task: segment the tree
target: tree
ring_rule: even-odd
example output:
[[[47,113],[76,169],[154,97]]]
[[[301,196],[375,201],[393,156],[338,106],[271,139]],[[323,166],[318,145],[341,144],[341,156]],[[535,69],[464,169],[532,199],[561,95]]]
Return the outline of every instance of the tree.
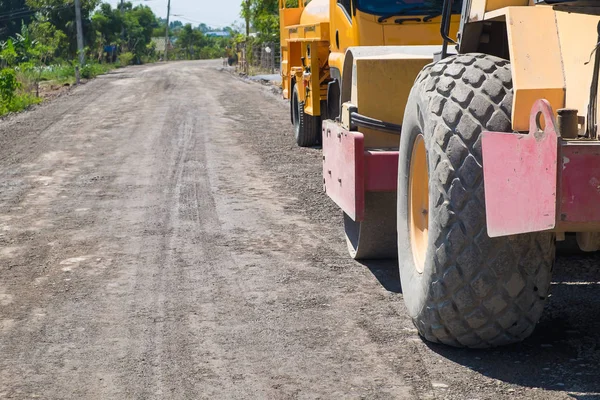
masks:
[[[65,49],[68,44],[68,39],[64,32],[58,29],[48,21],[44,21],[34,20],[29,26],[29,30],[34,41],[35,40],[38,46],[40,60],[42,64],[47,64],[55,57],[61,57],[65,54],[62,54],[61,49]]]
[[[69,40],[69,45],[65,52],[71,57],[77,56],[77,48],[75,18],[75,10],[71,0],[26,0],[27,6],[38,11],[36,14],[36,18],[43,21],[52,24],[56,29],[61,31],[66,35]],[[82,19],[85,43],[93,43],[95,34],[90,16],[100,3],[100,0],[81,0]]]
[[[181,21],[176,20],[171,22],[170,22],[169,26],[170,30],[175,30],[175,31],[180,29],[183,28],[184,25],[183,24]]]
[[[96,33],[100,35],[103,43],[109,44],[118,42],[120,38],[123,27],[123,22],[120,11],[111,7],[111,5],[107,3],[103,3],[98,11],[93,14],[91,18],[92,23],[92,27]]]
[[[192,24],[185,24],[178,34],[178,39],[176,43],[176,48],[183,52],[185,59],[190,59],[199,58],[199,49],[204,45],[203,41],[204,35],[199,30],[193,29]]]
[[[125,12],[124,19],[124,24],[126,35],[126,45],[129,51],[133,53],[137,61],[141,63],[141,58],[148,53],[148,45],[151,43],[154,30],[158,27],[158,22],[155,15],[148,6],[139,5],[132,9]]]
[[[244,18],[245,22],[246,39],[247,38],[249,37],[250,29],[250,22],[252,19],[252,14],[253,16],[251,5],[251,0],[243,0],[241,7],[241,13],[240,15]]]
[[[277,42],[279,37],[279,4],[278,0],[243,0],[241,7],[241,16],[246,19],[247,23],[246,31],[248,36],[249,30],[248,21],[258,35],[258,40],[262,42]],[[295,0],[286,0],[286,6],[291,7],[296,7],[299,1]]]

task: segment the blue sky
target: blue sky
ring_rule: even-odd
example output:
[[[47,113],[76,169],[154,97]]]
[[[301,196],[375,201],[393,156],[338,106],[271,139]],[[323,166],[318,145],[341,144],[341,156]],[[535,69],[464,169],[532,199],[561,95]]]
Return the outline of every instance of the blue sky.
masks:
[[[230,25],[237,20],[242,20],[239,16],[241,0],[171,0],[171,20],[179,20],[186,23],[188,22],[197,25],[202,22],[210,26],[221,27]],[[151,7],[156,14],[162,18],[166,17],[168,0],[149,0],[145,1],[139,0],[130,0],[134,5],[139,4],[145,4]],[[113,6],[118,4],[121,0],[108,0]]]

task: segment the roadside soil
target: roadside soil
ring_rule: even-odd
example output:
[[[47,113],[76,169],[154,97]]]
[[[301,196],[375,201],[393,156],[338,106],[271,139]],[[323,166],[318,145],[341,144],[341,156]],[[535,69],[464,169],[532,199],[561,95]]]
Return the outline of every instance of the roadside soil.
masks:
[[[321,150],[295,147],[286,103],[269,88],[219,71],[220,62],[181,62],[125,68],[109,73],[54,100],[0,122],[0,398],[89,399],[267,398],[272,399],[356,398],[399,399],[600,399],[600,256],[559,256],[546,313],[532,337],[520,345],[483,351],[460,350],[426,343],[419,338],[405,310],[395,261],[360,264],[347,257],[340,212],[322,192]]]

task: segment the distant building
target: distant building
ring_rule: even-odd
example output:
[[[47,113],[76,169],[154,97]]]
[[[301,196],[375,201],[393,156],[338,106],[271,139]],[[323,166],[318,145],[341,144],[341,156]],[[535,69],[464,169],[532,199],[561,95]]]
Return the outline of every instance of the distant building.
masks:
[[[155,45],[156,51],[159,52],[164,52],[165,50],[165,44],[166,42],[165,37],[154,37],[153,36],[152,41]],[[169,50],[173,50],[173,40],[171,37],[169,40]]]

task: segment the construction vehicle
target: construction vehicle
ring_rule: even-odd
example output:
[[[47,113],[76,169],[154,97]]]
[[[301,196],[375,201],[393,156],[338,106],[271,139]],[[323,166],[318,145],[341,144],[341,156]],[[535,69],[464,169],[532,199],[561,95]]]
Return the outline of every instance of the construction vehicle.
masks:
[[[442,39],[439,34],[440,13],[435,0],[408,1],[414,4],[392,15],[374,15],[376,11],[384,14],[394,11],[394,2],[388,1],[352,1],[313,0],[306,5],[300,0],[298,7],[288,8],[285,0],[280,0],[281,49],[282,53],[281,66],[283,97],[290,100],[290,114],[297,144],[304,147],[316,145],[321,139],[321,121],[338,116],[340,111],[341,87],[345,56],[348,48],[355,46],[379,46],[375,53],[380,54],[383,46],[413,46],[410,51],[428,55],[434,48],[427,45],[442,45]],[[458,29],[459,15],[452,15],[450,25],[450,32],[455,34]],[[454,6],[455,13],[459,11],[459,7]]]
[[[409,313],[420,334],[427,340],[459,347],[491,347],[517,342],[529,337],[540,318],[549,292],[557,242],[573,235],[582,251],[600,250],[600,143],[597,130],[600,53],[600,1],[478,0],[441,0],[436,8],[430,1],[315,0],[295,8],[281,7],[283,95],[291,99],[292,119],[297,130],[320,125],[323,151],[323,177],[326,194],[342,209],[349,252],[355,259],[398,257],[403,296]],[[441,43],[433,48],[428,32],[435,25]],[[400,46],[386,40],[399,37]],[[306,114],[315,118],[306,124]]]

